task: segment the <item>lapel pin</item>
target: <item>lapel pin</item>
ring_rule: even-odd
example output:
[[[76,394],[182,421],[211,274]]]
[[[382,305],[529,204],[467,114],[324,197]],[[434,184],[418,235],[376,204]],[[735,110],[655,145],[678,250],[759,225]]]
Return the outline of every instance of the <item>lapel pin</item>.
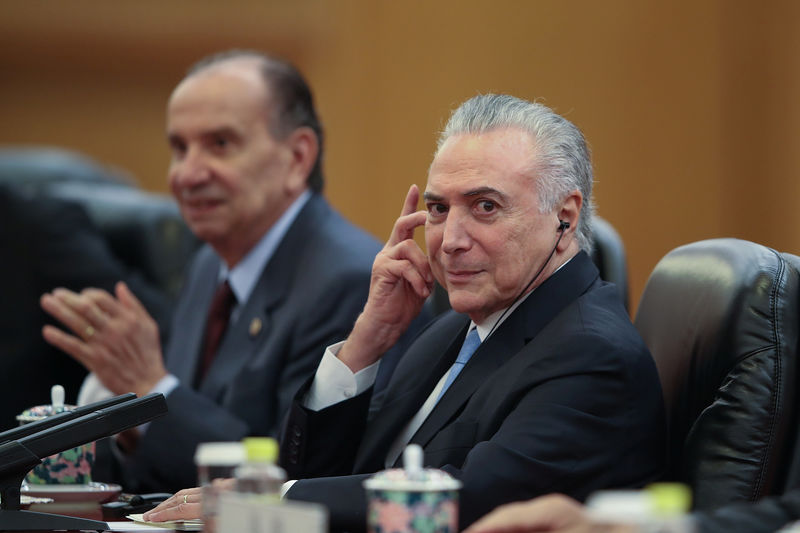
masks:
[[[256,337],[260,332],[262,328],[262,319],[256,317],[251,320],[249,327],[249,333],[251,337]]]

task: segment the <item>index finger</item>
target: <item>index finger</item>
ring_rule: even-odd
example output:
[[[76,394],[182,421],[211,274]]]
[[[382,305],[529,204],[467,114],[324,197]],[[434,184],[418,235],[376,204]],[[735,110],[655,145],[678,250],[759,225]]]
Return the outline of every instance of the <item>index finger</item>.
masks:
[[[401,217],[411,214],[417,211],[417,206],[419,199],[419,189],[416,184],[412,184],[407,194],[402,211],[401,212]]]
[[[389,239],[386,246],[393,246],[400,242],[413,237],[413,233],[415,228],[425,224],[427,214],[423,211],[417,211],[416,208],[419,197],[419,190],[416,185],[412,185],[407,194],[400,217],[396,221]]]

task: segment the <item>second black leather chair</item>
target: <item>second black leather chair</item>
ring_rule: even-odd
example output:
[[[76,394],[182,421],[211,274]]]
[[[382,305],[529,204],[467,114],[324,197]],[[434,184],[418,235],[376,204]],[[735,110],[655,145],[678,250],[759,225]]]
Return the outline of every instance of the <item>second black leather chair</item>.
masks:
[[[796,397],[800,276],[783,255],[767,247],[737,239],[714,239],[685,245],[670,252],[657,264],[644,289],[635,322],[655,358],[663,388],[670,430],[667,479],[684,481],[693,488],[695,509],[708,509],[737,501],[754,501],[765,495],[782,492],[785,480],[785,467],[791,455],[797,414]]]

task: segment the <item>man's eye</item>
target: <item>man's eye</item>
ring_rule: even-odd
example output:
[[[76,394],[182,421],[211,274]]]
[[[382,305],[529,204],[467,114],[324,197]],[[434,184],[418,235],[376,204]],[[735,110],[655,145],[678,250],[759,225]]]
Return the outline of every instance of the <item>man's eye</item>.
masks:
[[[180,142],[175,141],[170,143],[170,149],[174,158],[182,158],[186,151],[186,146]]]
[[[427,209],[430,214],[435,216],[444,214],[448,211],[445,205],[438,203],[432,203],[427,205]]]
[[[496,206],[495,202],[488,200],[482,200],[478,202],[478,206],[481,212],[490,213],[496,210]]]
[[[215,147],[222,148],[226,147],[229,143],[228,139],[220,137],[214,139],[214,143]]]

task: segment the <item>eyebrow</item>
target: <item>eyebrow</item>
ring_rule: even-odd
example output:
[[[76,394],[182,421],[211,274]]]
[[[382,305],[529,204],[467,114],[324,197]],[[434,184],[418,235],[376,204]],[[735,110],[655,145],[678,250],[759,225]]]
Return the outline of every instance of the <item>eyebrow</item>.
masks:
[[[424,201],[440,201],[444,198],[440,196],[433,193],[428,192],[424,192],[423,197]]]
[[[500,191],[491,187],[485,186],[465,192],[462,196],[469,197],[483,195],[495,195],[501,198],[505,199],[507,196]]]
[[[218,136],[236,137],[240,137],[239,133],[233,128],[229,126],[222,126],[215,128],[201,131],[197,134],[202,138],[206,138]],[[184,137],[181,133],[168,131],[166,133],[166,137],[168,141],[183,139]]]
[[[500,191],[491,187],[485,186],[463,192],[461,196],[467,197],[471,197],[483,195],[494,195],[504,200],[506,199],[506,195]],[[440,201],[444,200],[444,197],[430,192],[426,192],[422,195],[425,201]]]
[[[223,126],[211,129],[201,132],[201,137],[206,138],[211,138],[220,136],[225,137],[232,137],[236,138],[240,137],[239,133],[233,127],[227,126]]]

